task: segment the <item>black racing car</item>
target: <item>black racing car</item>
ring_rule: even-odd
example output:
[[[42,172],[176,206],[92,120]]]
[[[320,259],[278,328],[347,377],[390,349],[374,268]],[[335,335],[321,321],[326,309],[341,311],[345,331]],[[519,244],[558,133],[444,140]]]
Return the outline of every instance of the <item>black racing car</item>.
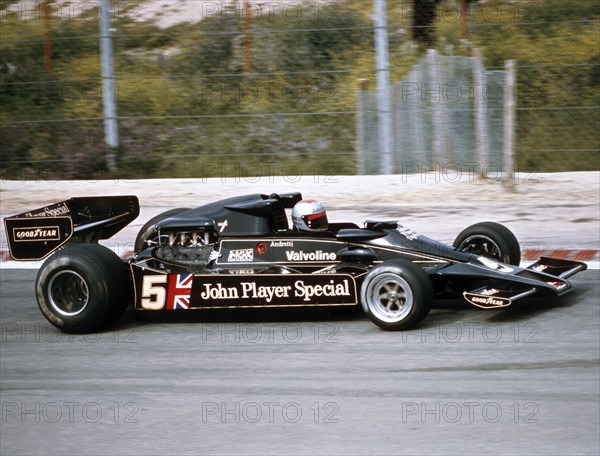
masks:
[[[11,255],[16,260],[38,260],[48,257],[39,270],[36,281],[36,295],[41,312],[55,326],[67,332],[89,332],[98,330],[118,318],[130,302],[140,312],[181,311],[233,308],[331,306],[362,306],[368,317],[378,326],[387,330],[413,329],[427,314],[435,298],[462,297],[474,306],[489,309],[503,308],[525,297],[545,295],[561,295],[572,289],[567,277],[586,269],[585,263],[545,258],[526,268],[520,267],[520,247],[515,237],[505,226],[492,222],[479,223],[462,230],[451,247],[414,232],[395,221],[366,221],[362,227],[352,223],[329,223],[325,231],[300,231],[289,225],[287,212],[303,199],[299,192],[281,194],[256,194],[233,197],[198,207],[172,209],[149,220],[138,233],[133,256],[123,259],[97,241],[111,237],[139,215],[139,203],[135,196],[76,198],[4,219]]]

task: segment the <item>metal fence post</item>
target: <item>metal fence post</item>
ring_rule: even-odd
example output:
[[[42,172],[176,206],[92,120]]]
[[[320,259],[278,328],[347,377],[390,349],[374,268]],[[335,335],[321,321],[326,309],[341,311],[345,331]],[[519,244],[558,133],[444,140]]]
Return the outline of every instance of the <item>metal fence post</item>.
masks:
[[[483,64],[482,50],[479,48],[474,49],[473,62],[474,94],[475,122],[476,157],[478,161],[480,176],[485,168],[490,157],[489,152],[488,130],[487,113],[486,114],[487,107],[486,98],[482,95],[486,89],[486,76]]]
[[[380,157],[379,174],[393,174],[393,144],[392,105],[389,70],[388,39],[387,10],[387,5],[386,0],[374,0],[375,30],[376,64],[377,90],[378,120]]]
[[[366,93],[369,81],[368,79],[358,79],[357,96],[356,130],[356,161],[357,159],[356,172],[357,175],[366,175],[366,156],[365,158],[366,150],[365,140],[366,118]]]
[[[101,52],[103,108],[105,136],[105,141],[110,150],[107,155],[107,168],[113,172],[116,168],[116,163],[115,150],[119,145],[116,106],[116,89],[114,85],[113,55],[110,22],[110,0],[102,0],[100,22],[100,44]]]
[[[432,93],[433,95],[431,104],[432,108],[433,126],[433,139],[432,143],[434,164],[433,162],[433,169],[436,169],[436,166],[442,166],[443,153],[445,149],[445,134],[446,130],[444,109],[441,65],[439,56],[436,50],[430,48],[427,52],[428,76],[428,84],[427,93],[430,97]]]
[[[514,160],[515,138],[516,96],[516,86],[515,88],[516,75],[515,60],[509,60],[505,62],[506,77],[505,80],[504,95],[503,149],[504,163],[507,168],[505,180],[505,185],[509,192],[514,191]]]

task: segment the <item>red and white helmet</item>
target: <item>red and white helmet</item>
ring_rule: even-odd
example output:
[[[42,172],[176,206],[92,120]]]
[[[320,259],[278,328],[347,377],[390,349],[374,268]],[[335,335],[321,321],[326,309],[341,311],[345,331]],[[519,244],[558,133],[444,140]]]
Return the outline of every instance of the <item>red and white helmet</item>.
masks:
[[[301,200],[292,208],[292,219],[295,229],[302,231],[324,231],[328,229],[328,220],[324,206],[319,202],[315,200]]]

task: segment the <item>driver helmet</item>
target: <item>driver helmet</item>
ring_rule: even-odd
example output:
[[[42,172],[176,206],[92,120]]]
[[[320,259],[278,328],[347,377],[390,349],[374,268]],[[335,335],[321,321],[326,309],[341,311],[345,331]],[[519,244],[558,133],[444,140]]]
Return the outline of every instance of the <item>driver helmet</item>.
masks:
[[[295,228],[300,231],[324,231],[328,229],[328,220],[324,206],[319,202],[315,200],[301,200],[292,208],[292,220]]]

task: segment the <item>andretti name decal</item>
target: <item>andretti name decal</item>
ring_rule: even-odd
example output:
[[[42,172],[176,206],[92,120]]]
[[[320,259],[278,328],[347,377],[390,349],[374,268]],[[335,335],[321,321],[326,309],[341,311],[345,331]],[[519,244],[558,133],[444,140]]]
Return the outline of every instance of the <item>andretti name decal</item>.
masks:
[[[352,276],[344,274],[310,275],[290,274],[285,276],[277,275],[267,275],[254,277],[250,280],[241,280],[237,277],[208,275],[196,276],[192,291],[192,307],[267,306],[337,305],[356,304],[356,285]]]

